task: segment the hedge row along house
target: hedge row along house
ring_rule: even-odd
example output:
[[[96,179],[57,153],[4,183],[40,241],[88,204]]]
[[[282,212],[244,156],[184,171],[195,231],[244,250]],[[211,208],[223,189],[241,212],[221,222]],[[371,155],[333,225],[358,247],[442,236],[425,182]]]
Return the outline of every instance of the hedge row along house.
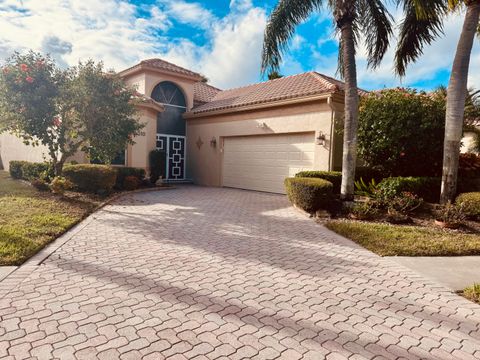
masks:
[[[284,193],[284,179],[302,170],[341,170],[342,153],[343,83],[330,77],[314,72],[309,72],[232,89],[221,90],[207,84],[202,75],[160,59],[150,59],[141,62],[119,73],[126,83],[136,87],[143,101],[137,105],[139,120],[146,125],[130,146],[111,163],[116,166],[128,166],[149,169],[149,155],[152,150],[157,149],[165,152],[164,174],[167,181],[192,181],[199,185],[221,186],[279,193]],[[45,148],[25,146],[21,140],[9,134],[0,134],[0,151],[1,161],[6,169],[10,160],[43,161]],[[90,161],[83,153],[79,153],[72,160],[82,163]]]

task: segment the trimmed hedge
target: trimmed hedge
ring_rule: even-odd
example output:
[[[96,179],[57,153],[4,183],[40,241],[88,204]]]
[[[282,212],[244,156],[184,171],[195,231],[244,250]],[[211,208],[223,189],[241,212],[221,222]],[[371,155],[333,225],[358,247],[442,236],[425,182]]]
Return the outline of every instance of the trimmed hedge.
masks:
[[[84,164],[77,165],[66,165],[63,169],[63,175],[72,182],[77,190],[96,193],[105,193],[111,192],[116,182],[117,173],[116,169],[106,165]]]
[[[317,178],[326,180],[333,184],[333,193],[339,194],[341,189],[342,173],[335,171],[318,171],[312,170],[314,171],[301,171],[294,176],[297,178]]]
[[[27,161],[10,161],[9,164],[9,171],[12,178],[17,179],[21,179],[23,178],[23,174],[22,170],[23,166],[26,162]]]
[[[50,164],[45,162],[41,163],[24,161],[10,161],[9,166],[9,170],[11,177],[17,179],[21,179],[29,181],[51,177],[53,172]]]
[[[404,192],[410,192],[422,198],[428,202],[438,202],[440,193],[441,179],[433,177],[391,177],[382,180],[379,184],[378,187],[381,193],[387,198],[396,196]]]
[[[333,192],[338,195],[341,191],[342,172],[336,171],[317,171],[313,170],[311,171],[302,171],[296,174],[295,177],[308,178],[318,178],[326,180],[333,184]],[[355,171],[355,181],[362,179],[368,184],[373,178],[378,183],[385,177],[382,171],[378,169],[366,167],[358,167]]]
[[[120,190],[125,188],[124,187],[125,179],[128,177],[132,177],[132,176],[138,179],[140,184],[144,178],[146,173],[144,169],[140,168],[128,167],[116,167],[117,174],[115,188]]]
[[[464,193],[459,195],[456,200],[456,204],[463,205],[463,210],[466,215],[473,218],[480,218],[480,192],[471,192],[469,193]]]
[[[286,190],[289,200],[295,205],[308,212],[312,213],[321,209],[328,209],[332,204],[334,198],[333,193],[333,185],[331,182],[324,179],[316,178],[308,178],[295,177],[291,178],[285,178],[285,184]]]

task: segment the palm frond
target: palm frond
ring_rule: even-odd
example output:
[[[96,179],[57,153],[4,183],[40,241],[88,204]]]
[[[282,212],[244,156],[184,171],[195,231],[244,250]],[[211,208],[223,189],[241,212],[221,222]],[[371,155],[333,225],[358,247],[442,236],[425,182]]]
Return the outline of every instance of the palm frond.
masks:
[[[386,8],[380,0],[363,0],[358,2],[358,15],[357,20],[362,31],[365,37],[365,43],[367,50],[368,62],[368,66],[374,68],[378,67],[388,48],[391,35],[392,35],[392,24],[393,18]]]
[[[424,46],[431,44],[434,39],[443,34],[443,20],[448,8],[447,3],[443,0],[403,0],[404,18],[401,23],[399,37],[394,62],[395,66],[395,70],[401,77],[405,75],[407,65],[411,62],[415,61],[423,52]]]
[[[319,10],[322,4],[322,0],[280,0],[270,16],[265,30],[262,54],[262,61],[261,70],[263,75],[269,71],[278,71],[279,69],[282,56],[286,49],[289,41],[294,34],[297,26],[302,22],[307,19],[310,14],[315,10]]]

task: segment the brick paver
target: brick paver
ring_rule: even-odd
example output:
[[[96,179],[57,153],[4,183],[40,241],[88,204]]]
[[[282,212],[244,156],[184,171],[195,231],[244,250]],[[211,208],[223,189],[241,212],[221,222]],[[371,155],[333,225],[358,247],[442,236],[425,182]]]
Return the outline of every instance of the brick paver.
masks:
[[[401,359],[480,359],[480,307],[469,302],[393,263],[377,256],[336,235],[294,210],[283,196],[236,190],[195,187],[191,186],[168,191],[129,195],[100,211],[39,266],[26,265],[12,274],[18,283],[0,300],[0,358],[71,359],[166,359]]]

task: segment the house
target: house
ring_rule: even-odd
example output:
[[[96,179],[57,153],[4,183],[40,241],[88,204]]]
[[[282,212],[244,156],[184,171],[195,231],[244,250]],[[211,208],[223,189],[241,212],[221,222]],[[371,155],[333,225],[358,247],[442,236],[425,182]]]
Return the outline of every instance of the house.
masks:
[[[192,180],[196,185],[221,186],[279,193],[284,193],[283,179],[302,170],[337,170],[341,168],[342,156],[342,140],[341,133],[343,114],[344,83],[313,71],[232,89],[221,90],[206,83],[202,75],[160,59],[148,59],[118,73],[129,84],[135,86],[143,99],[138,106],[140,122],[145,123],[145,128],[134,140],[136,144],[128,146],[124,156],[120,156],[116,164],[149,169],[149,153],[156,148],[166,153],[165,176],[168,181]],[[42,161],[41,148],[31,149],[9,135],[4,133],[0,138],[0,154],[5,167],[10,160]],[[89,161],[79,153],[75,160],[79,162]]]

